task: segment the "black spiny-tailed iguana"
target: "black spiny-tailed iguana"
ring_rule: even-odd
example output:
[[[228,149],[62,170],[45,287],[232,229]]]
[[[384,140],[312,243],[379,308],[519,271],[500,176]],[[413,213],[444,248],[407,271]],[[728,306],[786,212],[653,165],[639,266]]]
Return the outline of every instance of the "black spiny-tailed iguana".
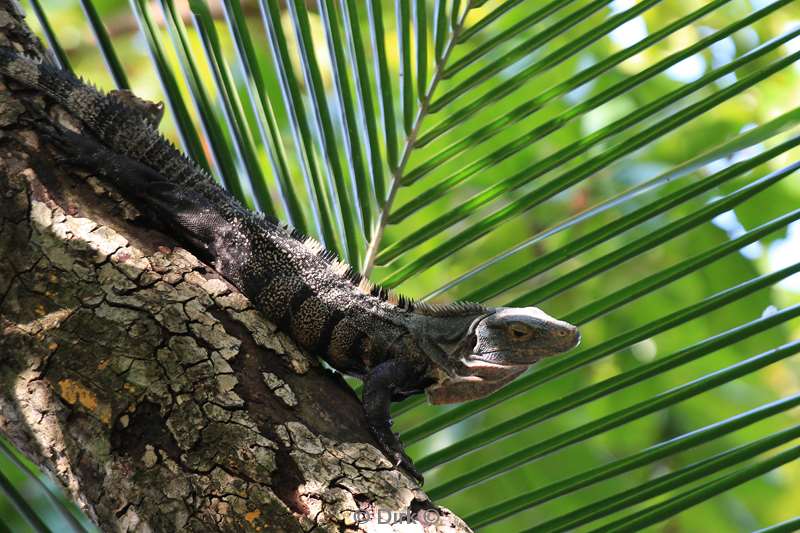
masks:
[[[487,307],[466,302],[441,306],[415,303],[371,284],[318,243],[266,217],[249,211],[212,180],[207,173],[160,135],[156,128],[161,108],[149,106],[123,90],[104,94],[67,71],[23,57],[6,47],[0,50],[0,73],[39,91],[71,112],[97,140],[60,127],[48,133],[71,162],[93,171],[113,185],[143,212],[169,227],[193,252],[210,262],[219,273],[246,295],[261,312],[307,350],[320,356],[335,369],[364,380],[362,403],[372,432],[389,457],[421,480],[397,436],[391,430],[390,403],[425,390],[431,403],[459,402],[483,397],[507,384],[539,359],[569,350],[581,340],[576,328],[533,307],[519,308]]]

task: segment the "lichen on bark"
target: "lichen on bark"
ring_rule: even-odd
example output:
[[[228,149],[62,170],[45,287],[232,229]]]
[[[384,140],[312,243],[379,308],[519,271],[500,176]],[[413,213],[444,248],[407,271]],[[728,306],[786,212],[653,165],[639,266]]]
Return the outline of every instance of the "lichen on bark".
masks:
[[[368,531],[468,531],[459,518],[433,505],[411,478],[394,468],[377,448],[367,428],[359,401],[344,381],[303,351],[252,308],[246,298],[168,236],[142,225],[133,208],[93,176],[59,164],[37,133],[36,121],[46,120],[34,107],[61,121],[70,119],[32,91],[8,81],[0,84],[0,432],[61,485],[91,519],[106,531]],[[0,0],[0,46],[14,46],[34,56],[42,52],[10,0]],[[422,519],[390,525],[358,521],[364,510],[376,517],[379,510]],[[421,516],[432,509],[438,518],[430,524]]]

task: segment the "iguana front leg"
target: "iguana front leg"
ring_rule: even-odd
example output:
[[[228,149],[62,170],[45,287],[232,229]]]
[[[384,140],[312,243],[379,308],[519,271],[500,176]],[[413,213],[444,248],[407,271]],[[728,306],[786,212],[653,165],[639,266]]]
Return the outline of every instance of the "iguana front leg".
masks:
[[[390,414],[390,406],[393,399],[404,396],[404,392],[409,388],[409,384],[418,381],[417,371],[412,365],[404,361],[394,359],[382,363],[371,369],[364,380],[364,387],[362,397],[362,402],[370,429],[387,456],[394,462],[395,466],[401,466],[406,470],[422,485],[423,476],[418,472],[410,458],[405,454],[403,446],[397,434],[391,430],[392,420]]]

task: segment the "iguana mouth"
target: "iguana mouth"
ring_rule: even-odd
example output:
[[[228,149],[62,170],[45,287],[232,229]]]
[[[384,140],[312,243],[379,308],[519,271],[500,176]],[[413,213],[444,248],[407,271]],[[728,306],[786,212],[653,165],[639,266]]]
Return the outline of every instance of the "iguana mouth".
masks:
[[[469,375],[481,381],[493,382],[507,379],[508,375],[521,372],[538,361],[541,357],[537,357],[527,362],[508,362],[488,361],[481,358],[470,357],[461,360]]]
[[[499,350],[486,351],[479,353],[473,353],[462,360],[468,366],[474,365],[478,366],[482,365],[500,367],[509,367],[528,366],[534,364],[547,355],[533,350],[519,350],[497,349]]]
[[[480,356],[505,352],[501,350],[491,352],[487,352],[478,356],[473,355],[462,360],[466,366],[508,367],[513,367],[528,366],[537,362],[542,358],[539,356],[535,356],[527,362],[515,362],[507,361],[487,360]]]

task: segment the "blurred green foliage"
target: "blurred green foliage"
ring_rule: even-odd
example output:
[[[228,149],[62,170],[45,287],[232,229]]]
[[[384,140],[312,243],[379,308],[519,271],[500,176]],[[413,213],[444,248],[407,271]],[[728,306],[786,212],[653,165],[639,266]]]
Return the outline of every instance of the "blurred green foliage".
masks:
[[[381,250],[441,217],[500,180],[530,168],[553,153],[638,110],[800,24],[800,3],[790,3],[666,71],[569,121],[540,140],[509,156],[492,154],[525,133],[680,50],[769,4],[761,0],[733,0],[535,112],[503,128],[501,133],[438,165],[414,184],[400,188],[390,211],[429,193],[432,185],[488,155],[492,164],[449,193],[386,230]],[[397,288],[412,297],[424,297],[491,258],[594,205],[600,203],[800,106],[800,62],[772,75],[528,211],[410,276]],[[472,516],[501,502],[800,391],[800,364],[795,356],[443,498],[441,503],[463,516]],[[410,454],[419,458],[559,398],[800,301],[797,275],[536,387],[411,445]],[[800,321],[796,318],[696,360],[528,428],[426,473],[426,488],[431,488],[528,447],[800,337]],[[800,207],[800,180],[793,174],[711,222],[703,223],[541,303],[546,312],[559,317]],[[800,225],[795,223],[707,266],[581,327],[587,349],[750,279],[800,261]],[[534,97],[706,3],[666,0],[536,76],[499,103],[480,107],[463,124],[410,153],[405,174]],[[795,460],[651,527],[655,531],[749,531],[794,518],[800,510],[800,464]],[[493,532],[522,530],[703,459],[800,424],[800,412],[795,408],[675,455],[536,506],[485,528]],[[724,160],[717,161],[528,246],[446,291],[446,297],[461,298],[521,267],[631,213],[640,206],[790,139],[799,132],[794,128]],[[505,304],[553,280],[557,280],[703,207],[711,201],[798,160],[800,149],[793,148],[771,160],[490,298],[490,304]],[[123,0],[94,2],[135,93],[159,101],[165,98],[129,4]],[[41,0],[48,20],[59,22],[55,32],[74,70],[105,88],[115,87],[78,2]],[[685,106],[696,103],[800,49],[797,38],[597,145],[547,175],[578,172],[587,161],[635,138]],[[534,4],[523,2],[455,49],[449,64],[476,53],[487,42],[492,50],[437,88],[436,96],[446,94],[480,69],[506,57],[562,15],[555,15],[495,46],[491,39],[528,17]],[[422,134],[474,98],[490,94],[516,73],[575,40],[634,2],[617,2],[567,27],[546,43],[423,121]],[[536,189],[545,178],[525,182],[451,227],[442,227],[418,246],[375,269],[373,279],[384,280],[503,206]],[[282,139],[289,146],[292,134],[272,58],[256,2],[241,2]],[[331,103],[336,99],[335,78],[318,9],[307,12],[323,83]],[[385,47],[395,103],[401,100],[400,63],[393,2],[384,2],[382,16],[386,22]],[[211,88],[215,113],[221,114],[222,106],[187,4],[177,1],[204,87]],[[231,63],[239,99],[249,102],[246,83],[239,70],[231,34],[218,4],[211,3],[222,50]],[[300,156],[289,149],[288,176],[301,201],[309,230],[316,235]],[[427,406],[404,410],[395,420],[401,434],[453,408]],[[303,65],[287,10],[281,10],[287,46],[299,80]],[[489,0],[467,14],[466,28],[498,9],[503,0]],[[708,482],[705,478],[611,517],[606,522]],[[260,164],[271,181],[274,174],[261,137],[253,136]],[[278,188],[272,180],[268,187],[279,217],[288,218]],[[159,1],[146,4],[168,44]],[[257,116],[250,105],[242,105],[251,131],[257,131]],[[168,112],[162,129],[179,140],[174,119]],[[339,148],[344,147],[340,113],[333,114]],[[180,73],[178,57],[171,46],[165,47],[172,69]],[[352,168],[345,150],[338,150],[341,166]],[[356,245],[363,251],[370,239],[360,234]],[[367,12],[360,12],[359,25],[368,26]],[[185,101],[190,102],[188,85],[180,84]],[[304,103],[310,109],[310,94],[305,86]],[[384,203],[373,202],[375,218]],[[426,41],[430,50],[436,47],[433,35]],[[439,3],[427,4],[432,15]],[[753,461],[729,469],[734,473]],[[403,138],[399,111],[396,124]]]

